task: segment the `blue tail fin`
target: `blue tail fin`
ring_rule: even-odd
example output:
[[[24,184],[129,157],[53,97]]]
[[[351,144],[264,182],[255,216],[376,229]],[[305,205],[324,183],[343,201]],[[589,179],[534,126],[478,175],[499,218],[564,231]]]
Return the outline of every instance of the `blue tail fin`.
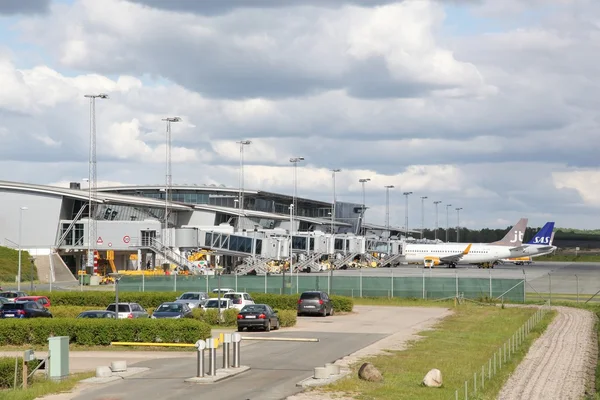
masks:
[[[554,222],[547,222],[541,229],[527,244],[535,244],[550,245],[553,234]]]

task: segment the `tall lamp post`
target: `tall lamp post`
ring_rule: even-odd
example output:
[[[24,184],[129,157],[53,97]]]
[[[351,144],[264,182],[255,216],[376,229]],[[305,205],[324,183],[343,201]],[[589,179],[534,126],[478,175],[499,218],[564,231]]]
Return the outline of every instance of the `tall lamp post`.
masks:
[[[434,237],[436,241],[437,239],[437,237],[439,228],[438,209],[438,205],[442,202],[440,201],[434,201],[435,209],[435,230]]]
[[[91,197],[96,197],[97,187],[97,182],[96,131],[96,124],[95,107],[96,99],[109,99],[108,95],[103,93],[99,94],[87,94],[83,96],[90,99],[90,139],[89,172],[88,180],[89,184],[89,197],[88,212],[89,216],[88,227],[88,250],[86,263],[88,268],[93,271],[93,256],[95,248],[95,242],[97,235],[97,224]]]
[[[409,231],[408,224],[408,196],[414,193],[412,192],[404,192],[403,194],[405,197],[405,239],[409,238],[408,237],[408,229]]]
[[[92,186],[88,177],[81,180],[88,184],[88,235],[87,246],[87,254],[86,263],[81,265],[81,271],[79,272],[80,288],[83,291],[83,273],[85,270],[85,265],[90,266],[90,257],[93,253],[92,246],[92,240],[96,240],[94,236],[93,230],[92,215]],[[93,267],[93,261],[92,264],[92,269]]]
[[[456,239],[457,243],[459,242],[460,224],[460,210],[464,209],[461,207],[458,208],[456,208],[457,214],[457,220],[456,235]]]
[[[451,205],[453,204],[447,204],[446,207],[446,243],[450,242],[449,241],[449,207],[453,206]]]
[[[336,215],[336,173],[341,172],[341,169],[331,169],[333,181],[333,195],[332,210],[331,229],[331,233],[334,234],[334,223]]]
[[[420,197],[421,199],[421,239],[423,239],[424,235],[424,200],[429,198],[426,196],[422,196]]]
[[[17,286],[17,290],[19,291],[21,290],[21,286],[22,258],[22,250],[21,246],[22,240],[22,217],[23,211],[28,210],[28,207],[20,207],[19,215],[19,219],[18,242],[18,265]]]
[[[249,145],[252,143],[249,139],[236,142],[240,145],[240,167],[239,186],[240,188],[238,197],[240,210],[243,210],[244,206],[244,146]]]
[[[294,164],[293,172],[294,190],[293,198],[293,202],[292,204],[294,205],[293,210],[294,213],[297,213],[297,166],[298,162],[303,161],[305,157],[294,157],[289,159],[289,161]]]
[[[289,256],[290,276],[292,276],[293,262],[293,236],[294,226],[293,228],[294,220],[293,218],[294,214],[294,204],[290,204],[289,208],[290,212],[290,229],[289,252],[290,252]],[[282,294],[285,294],[285,269],[283,266],[282,271]]]
[[[170,243],[169,244],[170,240],[168,232],[169,203],[170,199],[170,194],[172,183],[171,160],[171,122],[180,122],[182,118],[178,117],[169,117],[161,119],[166,122],[166,164],[165,187],[165,213],[164,217],[165,231],[165,236],[163,240],[164,247],[169,247]]]
[[[389,190],[395,187],[393,186],[395,185],[387,185],[386,187],[385,185],[386,193],[386,220],[385,222],[387,234],[388,239],[391,235],[390,228],[390,215],[389,194]]]
[[[361,183],[362,187],[362,205],[360,219],[360,220],[356,231],[358,235],[360,233],[360,229],[362,226],[364,222],[364,217],[366,204],[365,187],[365,183],[370,181],[372,179],[368,178],[363,178],[359,179],[359,183]]]

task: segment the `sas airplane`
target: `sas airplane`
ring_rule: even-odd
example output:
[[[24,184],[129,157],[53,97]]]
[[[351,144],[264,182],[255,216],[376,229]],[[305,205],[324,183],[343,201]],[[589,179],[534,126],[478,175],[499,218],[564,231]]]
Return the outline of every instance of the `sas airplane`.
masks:
[[[532,257],[535,257],[551,253],[556,250],[557,246],[553,246],[554,230],[554,222],[547,222],[535,236],[527,243],[521,246],[521,249],[514,249],[515,256],[500,260],[502,262],[507,263],[505,262],[513,263],[517,265],[529,264],[532,263]]]
[[[426,244],[405,244],[403,249],[404,257],[403,261],[410,263],[422,263],[426,267],[430,267],[440,265],[447,265],[451,268],[455,268],[457,264],[476,264],[481,265],[487,263],[492,263],[500,259],[512,257],[511,250],[521,248],[522,242],[528,219],[523,217],[505,236],[502,240],[491,243],[478,243],[474,244],[462,243]]]

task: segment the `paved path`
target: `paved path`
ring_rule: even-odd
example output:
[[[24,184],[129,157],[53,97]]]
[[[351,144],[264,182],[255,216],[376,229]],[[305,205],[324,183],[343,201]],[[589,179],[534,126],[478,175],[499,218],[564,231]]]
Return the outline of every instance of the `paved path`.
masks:
[[[521,363],[506,383],[498,397],[499,400],[517,400],[521,399],[538,400],[578,400],[584,397],[585,391],[593,388],[597,356],[597,338],[594,326],[596,319],[595,315],[588,311],[565,307],[554,307],[559,313],[542,336],[536,340]]]
[[[162,400],[215,398],[221,400],[279,400],[300,391],[295,385],[299,381],[312,375],[313,368],[340,359],[393,334],[397,337],[412,338],[413,334],[432,325],[442,317],[448,315],[448,310],[441,308],[410,308],[357,306],[353,314],[323,318],[319,317],[300,317],[297,327],[268,333],[244,333],[244,336],[315,337],[320,339],[319,343],[287,342],[258,342],[246,341],[241,354],[243,365],[249,365],[252,369],[244,374],[216,384],[200,386],[183,382],[187,378],[195,375],[195,356],[178,357],[164,358],[139,362],[135,366],[152,368],[148,372],[113,383],[101,385],[81,384],[74,393],[55,395],[44,399],[51,400],[100,400],[151,399],[158,398]]]

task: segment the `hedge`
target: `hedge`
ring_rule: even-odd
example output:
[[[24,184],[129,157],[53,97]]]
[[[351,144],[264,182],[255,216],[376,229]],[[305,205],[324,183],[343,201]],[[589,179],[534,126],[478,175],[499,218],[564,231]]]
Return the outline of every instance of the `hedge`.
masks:
[[[0,389],[14,388],[15,366],[15,357],[0,357]],[[17,387],[23,383],[23,357],[17,357]],[[35,360],[27,363],[29,374],[34,369],[35,369],[40,362],[40,360]],[[33,377],[28,378],[28,384],[31,384]]]
[[[281,328],[282,327],[292,327],[296,325],[297,319],[297,314],[295,310],[278,310],[278,314]]]
[[[11,345],[46,345],[48,337],[55,336],[69,336],[71,344],[90,346],[95,345],[109,345],[112,341],[143,342],[194,343],[199,339],[203,340],[211,336],[211,327],[206,323],[192,319],[160,319],[156,320],[146,319],[122,319],[118,320],[108,319],[78,319],[56,318],[49,319],[35,318],[36,319],[13,320],[3,320],[0,324],[0,346]]]
[[[111,303],[115,301],[115,292],[97,292],[87,291],[85,292],[39,292],[35,295],[43,295],[48,297],[51,302],[51,312],[54,305],[63,305],[93,307],[104,309]],[[174,301],[182,292],[124,292],[119,295],[119,302],[137,302],[149,311],[154,309],[162,303]],[[296,310],[299,295],[295,294],[291,295],[270,294],[260,293],[250,293],[256,303],[261,304],[269,304],[273,309],[284,310]],[[332,295],[331,298],[335,311],[342,312],[352,312],[354,303],[351,297]]]

